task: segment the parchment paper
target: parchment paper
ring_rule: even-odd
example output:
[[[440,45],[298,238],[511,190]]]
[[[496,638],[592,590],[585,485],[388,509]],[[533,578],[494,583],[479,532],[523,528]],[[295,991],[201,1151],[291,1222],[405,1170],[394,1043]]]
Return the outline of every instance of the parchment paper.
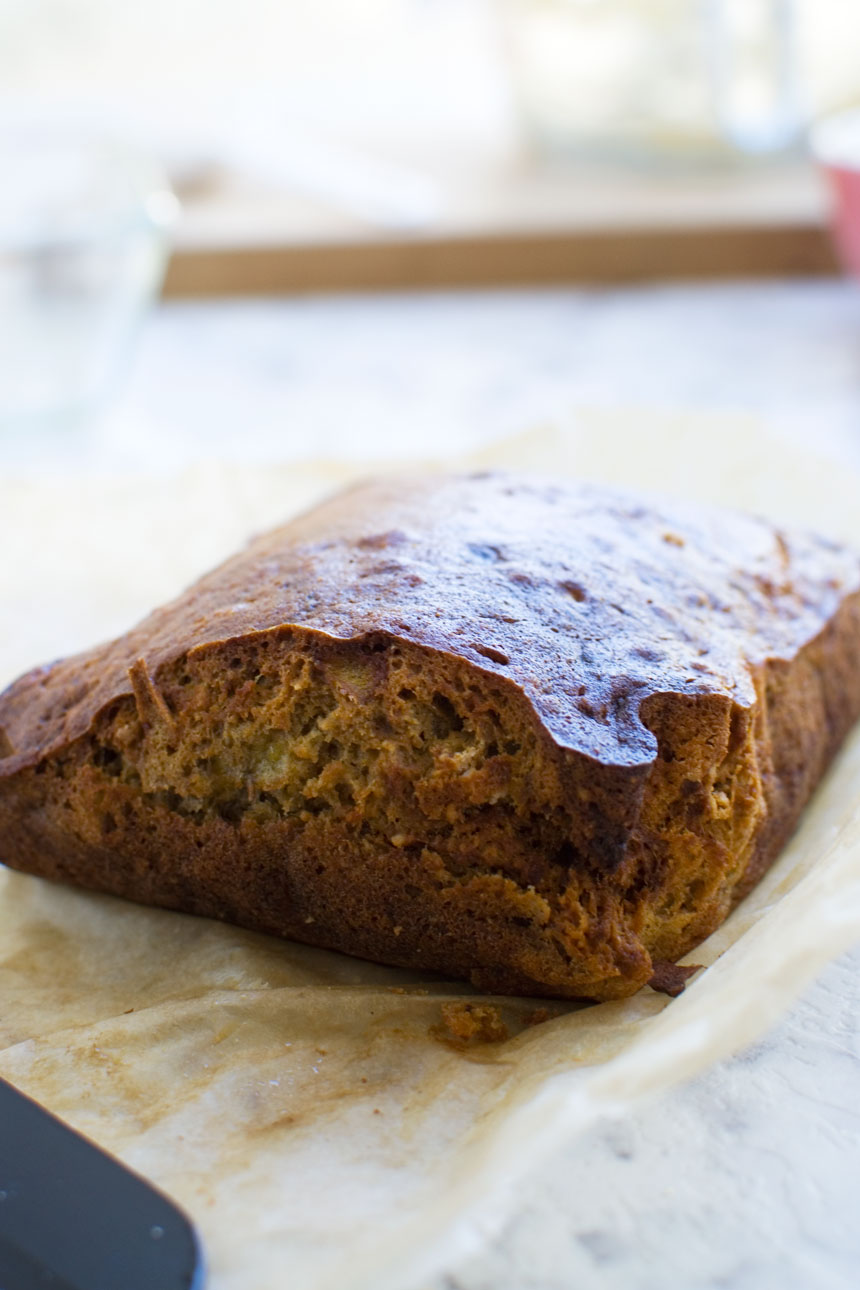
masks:
[[[0,881],[0,1072],[165,1189],[188,1210],[201,1231],[213,1290],[407,1290],[457,1258],[507,1212],[532,1171],[560,1139],[693,1073],[762,1033],[823,964],[860,936],[860,736],[854,736],[808,812],[798,834],[760,887],[691,959],[710,966],[674,1002],[647,989],[630,1001],[591,1007],[549,1005],[550,1018],[535,1025],[535,1000],[495,1000],[511,1038],[459,1048],[445,1040],[442,1006],[453,1001],[487,1002],[462,986],[299,947],[202,920],[138,907],[3,871]],[[361,464],[331,463],[246,470],[212,465],[172,479],[20,483],[0,481],[6,557],[0,565],[0,685],[30,665],[117,633],[255,532],[356,474]],[[481,455],[480,461],[629,483],[727,502],[860,542],[860,478],[774,440],[753,420],[605,414],[580,415],[575,426],[530,434]]]

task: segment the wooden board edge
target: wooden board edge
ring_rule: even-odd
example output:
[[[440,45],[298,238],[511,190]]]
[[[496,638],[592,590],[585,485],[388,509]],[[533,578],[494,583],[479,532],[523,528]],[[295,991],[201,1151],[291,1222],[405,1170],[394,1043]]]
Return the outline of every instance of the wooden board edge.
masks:
[[[317,292],[571,284],[617,284],[666,279],[822,275],[838,271],[827,229],[813,224],[772,227],[752,226],[540,234],[535,233],[407,239],[397,241],[266,245],[175,249],[168,268],[164,291],[167,297],[279,294]]]

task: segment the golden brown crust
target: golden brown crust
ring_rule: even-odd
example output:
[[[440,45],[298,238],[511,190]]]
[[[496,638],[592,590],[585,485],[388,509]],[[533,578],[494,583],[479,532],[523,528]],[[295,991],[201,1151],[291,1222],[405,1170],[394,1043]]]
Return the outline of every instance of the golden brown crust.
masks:
[[[27,674],[0,697],[0,856],[14,867],[149,902],[225,919],[379,960],[446,971],[494,991],[602,998],[628,994],[711,932],[776,855],[860,708],[860,565],[856,556],[820,539],[789,537],[752,518],[588,487],[479,475],[375,482],[356,488],[261,539],[126,636],[99,650]]]

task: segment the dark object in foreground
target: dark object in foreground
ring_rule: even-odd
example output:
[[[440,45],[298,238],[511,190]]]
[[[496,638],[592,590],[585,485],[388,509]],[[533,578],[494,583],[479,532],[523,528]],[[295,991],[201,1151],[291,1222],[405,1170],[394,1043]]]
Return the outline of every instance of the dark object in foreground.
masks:
[[[860,558],[829,540],[775,530],[761,520],[686,502],[500,474],[388,478],[351,489],[262,538],[113,644],[27,674],[0,697],[0,859],[17,869],[150,903],[218,918],[375,960],[469,979],[478,990],[587,999],[624,998],[652,979],[678,990],[682,977],[666,971],[720,924],[777,856],[860,709]]]
[[[188,1221],[173,1204],[144,1181],[4,1081],[0,1080],[0,1285],[3,1290],[202,1290],[203,1274],[196,1237]]]

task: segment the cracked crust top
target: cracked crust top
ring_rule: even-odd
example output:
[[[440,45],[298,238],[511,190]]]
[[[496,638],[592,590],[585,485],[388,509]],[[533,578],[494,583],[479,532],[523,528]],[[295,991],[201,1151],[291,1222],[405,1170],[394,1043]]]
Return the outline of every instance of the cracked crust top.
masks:
[[[146,674],[189,650],[294,624],[343,640],[382,634],[463,658],[521,690],[556,743],[608,766],[648,766],[656,755],[656,740],[640,719],[640,705],[652,694],[720,694],[745,707],[755,702],[751,669],[768,659],[791,658],[832,617],[842,600],[860,586],[860,564],[854,554],[817,536],[789,536],[754,518],[698,505],[593,486],[514,477],[494,472],[462,476],[390,477],[359,484],[253,543],[113,644],[30,672],[0,696],[0,774],[9,774],[84,733],[108,702],[133,690],[144,659]]]

